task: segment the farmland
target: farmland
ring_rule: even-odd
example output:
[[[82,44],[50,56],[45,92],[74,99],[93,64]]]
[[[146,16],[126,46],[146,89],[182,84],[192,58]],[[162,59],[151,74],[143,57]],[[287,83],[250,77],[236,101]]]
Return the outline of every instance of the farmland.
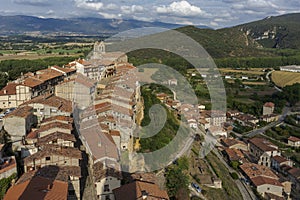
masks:
[[[290,72],[280,71],[276,71],[272,73],[272,80],[276,85],[280,87],[284,87],[288,85],[293,85],[295,83],[300,83],[300,73]]]

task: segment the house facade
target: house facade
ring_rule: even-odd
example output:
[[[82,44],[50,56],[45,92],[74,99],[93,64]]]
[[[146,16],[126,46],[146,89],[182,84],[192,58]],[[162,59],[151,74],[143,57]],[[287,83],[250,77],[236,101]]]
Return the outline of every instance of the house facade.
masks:
[[[300,138],[294,137],[295,136],[290,136],[288,139],[288,145],[295,147],[300,147]]]
[[[275,156],[279,156],[282,154],[281,153],[277,146],[267,140],[263,138],[256,137],[251,139],[250,138],[248,145],[249,151],[254,160],[254,162],[260,165],[265,165],[263,166],[271,167],[271,158]]]

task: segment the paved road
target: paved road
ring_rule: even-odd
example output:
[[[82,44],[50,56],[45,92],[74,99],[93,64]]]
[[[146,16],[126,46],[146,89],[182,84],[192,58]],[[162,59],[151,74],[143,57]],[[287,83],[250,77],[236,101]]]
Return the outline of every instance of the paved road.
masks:
[[[289,115],[293,114],[290,107],[284,107],[282,113],[279,118],[278,121],[273,122],[261,128],[257,129],[251,131],[246,133],[245,136],[250,137],[252,137],[259,134],[262,134],[267,130],[273,127],[278,125],[283,122],[286,116]]]
[[[270,76],[271,74],[272,73],[276,70],[273,70],[271,71],[266,74],[266,78],[268,82],[271,82]],[[275,85],[274,87],[277,91],[282,92],[282,89],[279,88]]]
[[[194,188],[190,185],[189,184],[190,196],[190,197],[195,196],[196,196],[204,200],[208,200],[207,199],[202,193],[198,193],[195,189],[196,188]]]

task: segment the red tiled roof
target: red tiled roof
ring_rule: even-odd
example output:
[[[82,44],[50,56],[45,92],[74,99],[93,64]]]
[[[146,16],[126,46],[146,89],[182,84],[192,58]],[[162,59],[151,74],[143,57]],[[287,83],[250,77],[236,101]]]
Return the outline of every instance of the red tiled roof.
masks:
[[[258,176],[262,176],[275,179],[278,179],[277,175],[269,168],[265,166],[260,165],[252,163],[244,163],[244,164],[240,166],[241,169],[249,178],[253,178]]]
[[[244,156],[242,152],[240,151],[242,150],[234,149],[226,148],[225,151],[231,161],[237,161],[243,158],[244,158]]]
[[[59,181],[55,180],[54,181],[49,179],[37,176],[20,184],[18,184],[13,186],[9,189],[4,197],[4,200],[25,199],[33,199],[33,198],[37,200],[67,200],[68,192],[68,182]]]
[[[281,156],[276,155],[276,157],[275,155],[272,159],[279,163],[282,163],[287,161],[287,159]]]
[[[110,135],[115,136],[120,136],[120,131],[114,130],[110,130],[109,133]]]
[[[47,144],[46,144],[44,145],[43,146],[41,150],[40,150],[36,153],[29,156],[24,159],[24,164],[26,164],[34,161],[35,160],[42,159],[48,156],[55,155],[72,158],[80,159],[82,158],[81,153],[81,151],[75,148],[71,147],[65,147]]]
[[[25,78],[25,79],[22,85],[23,85],[33,88],[37,86],[42,84],[44,82],[36,78],[32,77],[27,77],[29,78]]]
[[[299,142],[300,140],[300,138],[294,137],[295,136],[291,136],[287,139],[290,141],[295,142]]]
[[[278,147],[274,145],[274,144],[267,140],[263,138],[257,137],[250,139],[249,142],[250,143],[254,145],[260,149],[265,152],[268,151],[273,151],[278,149]]]
[[[13,83],[8,83],[5,87],[1,89],[0,94],[1,96],[8,95],[15,95],[16,93],[16,86],[20,85],[19,84]]]
[[[264,105],[264,107],[274,107],[276,105],[274,103],[270,102],[266,102]]]
[[[50,134],[42,137],[38,138],[37,145],[41,146],[42,145],[47,144],[47,143],[57,139],[61,139],[65,141],[70,141],[75,142],[76,140],[74,135],[72,134],[65,133],[61,132],[54,132]]]
[[[34,131],[32,131],[26,135],[26,139],[33,139],[38,138],[38,133],[40,133],[36,130]]]
[[[267,184],[277,186],[281,186],[282,188],[282,185],[278,180],[274,179],[261,176],[256,177],[252,178],[251,177],[251,181],[256,187]]]
[[[42,120],[41,124],[48,122],[57,121],[62,121],[70,123],[73,123],[73,118],[68,116],[64,116],[58,115],[59,116],[55,116],[47,118]]]
[[[116,200],[129,200],[142,199],[143,195],[143,194],[147,194],[148,198],[151,199],[163,199],[170,200],[166,191],[162,190],[156,185],[155,184],[141,181],[135,181],[135,182],[127,184],[113,190],[114,195]]]
[[[12,168],[16,168],[16,162],[14,158],[12,157],[8,157],[10,158],[4,158],[4,162],[1,166],[0,164],[0,174],[1,174],[8,171],[9,170],[14,169]]]
[[[63,98],[56,96],[52,94],[50,95],[42,95],[32,99],[22,104],[23,105],[38,104],[42,104],[57,108],[59,110],[70,113],[72,112],[72,102]]]
[[[92,80],[85,76],[80,73],[77,73],[77,76],[75,80],[75,83],[78,83],[89,88],[91,88],[95,86],[97,82],[94,80]]]
[[[288,171],[289,174],[298,179],[300,178],[300,169],[299,168],[295,168],[295,167],[291,169]]]
[[[23,107],[19,107],[4,117],[6,118],[15,117],[13,116],[18,117],[19,117],[23,118],[28,116],[32,114],[33,114],[33,107],[29,106],[25,106]]]
[[[48,131],[48,130],[57,128],[62,129],[71,130],[69,131],[73,130],[73,128],[72,124],[68,124],[60,122],[51,122],[51,123],[40,126],[40,127],[37,131],[37,132],[41,132]]]
[[[76,70],[76,69],[64,67],[54,66],[50,67],[53,69],[54,68],[65,73],[75,72]]]

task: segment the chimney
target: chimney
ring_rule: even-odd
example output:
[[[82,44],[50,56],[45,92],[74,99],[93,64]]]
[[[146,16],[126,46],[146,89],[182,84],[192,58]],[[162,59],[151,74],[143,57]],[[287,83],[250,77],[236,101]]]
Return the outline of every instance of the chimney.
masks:
[[[145,190],[140,191],[142,192],[142,199],[147,199],[148,195],[147,191]]]

